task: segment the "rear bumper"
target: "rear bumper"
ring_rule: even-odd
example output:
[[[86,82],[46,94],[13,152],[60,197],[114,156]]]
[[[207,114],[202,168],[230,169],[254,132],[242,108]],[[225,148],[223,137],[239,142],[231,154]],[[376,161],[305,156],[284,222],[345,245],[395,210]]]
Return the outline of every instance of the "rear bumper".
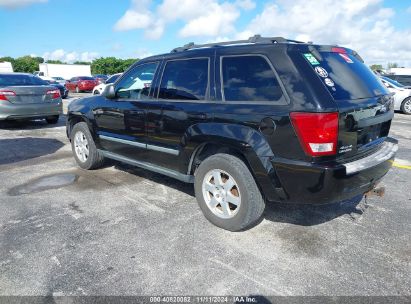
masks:
[[[58,115],[62,114],[62,101],[60,100],[57,102],[42,103],[40,104],[14,104],[7,101],[0,101],[0,120],[13,119],[38,118],[50,116]]]
[[[95,84],[90,84],[92,85],[78,85],[79,90],[84,91],[92,91],[95,86]]]
[[[392,165],[398,147],[396,139],[388,138],[380,149],[374,153],[366,157],[349,163],[330,165],[320,165],[297,161],[279,160],[274,160],[273,165],[286,196],[285,200],[294,203],[325,204],[346,200],[365,193],[371,190],[383,177],[388,172]]]

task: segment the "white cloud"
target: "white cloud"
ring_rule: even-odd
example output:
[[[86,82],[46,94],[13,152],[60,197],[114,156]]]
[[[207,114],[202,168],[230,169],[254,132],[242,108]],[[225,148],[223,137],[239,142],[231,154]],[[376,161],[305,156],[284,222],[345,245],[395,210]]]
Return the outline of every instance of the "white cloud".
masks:
[[[411,65],[411,28],[401,31],[395,29],[390,20],[394,15],[394,11],[388,8],[384,8],[382,0],[318,0],[314,2],[303,0],[288,1],[284,0],[279,0],[275,3],[270,3],[266,5],[263,11],[252,20],[244,31],[240,32],[237,36],[244,38],[256,34],[271,36],[282,36],[306,41],[311,40],[315,43],[332,44],[337,44],[353,48],[369,63],[384,63],[388,61]]]
[[[90,62],[100,56],[97,52],[83,52],[79,53],[75,51],[68,52],[62,49],[57,49],[57,50],[50,52],[45,52],[42,57],[47,61],[48,60],[59,60],[63,62],[72,63],[76,61],[81,61]]]
[[[236,6],[231,4],[225,3],[221,5],[217,3],[212,3],[209,9],[207,9],[205,14],[194,19],[188,21],[186,25],[178,32],[181,37],[204,36],[211,36],[225,35],[230,33],[235,32],[234,22],[237,20],[240,15],[240,13]]]
[[[402,65],[411,65],[411,28],[400,30],[395,28],[391,19],[395,17],[395,11],[384,6],[383,0],[319,0],[315,1],[299,0],[290,1],[286,0],[267,1],[263,9],[243,28],[236,28],[236,24],[244,11],[256,9],[256,2],[251,0],[164,0],[160,2],[147,0],[133,0],[131,6],[114,26],[114,30],[126,30],[139,29],[144,30],[145,37],[151,39],[160,39],[170,25],[179,25],[178,36],[185,38],[198,36],[200,41],[216,41],[220,37],[227,37],[227,40],[247,38],[256,34],[260,34],[264,36],[279,36],[322,44],[337,44],[353,48],[358,51],[367,63],[377,63],[396,62]]]
[[[157,39],[161,38],[168,24],[178,21],[182,21],[186,24],[179,30],[180,37],[194,37],[192,36],[214,37],[220,35],[224,35],[235,32],[234,24],[240,16],[241,10],[250,10],[255,8],[255,3],[251,0],[239,0],[232,2],[222,2],[218,0],[165,0],[154,8],[152,8],[152,1],[146,0],[141,1],[133,0],[131,6],[117,22],[114,26],[114,30],[119,31],[123,31],[137,29],[144,29],[145,37],[151,39]]]
[[[134,51],[133,58],[136,58],[141,59],[152,56],[154,54],[149,51],[145,49],[138,49],[135,53]]]
[[[44,3],[48,1],[49,0],[0,0],[0,7],[5,7],[11,9],[13,9],[26,6],[35,3]]]

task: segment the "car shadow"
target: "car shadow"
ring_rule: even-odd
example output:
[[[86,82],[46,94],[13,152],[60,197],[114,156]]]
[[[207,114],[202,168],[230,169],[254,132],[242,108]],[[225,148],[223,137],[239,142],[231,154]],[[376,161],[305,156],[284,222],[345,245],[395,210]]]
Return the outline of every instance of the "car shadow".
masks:
[[[325,204],[321,205],[303,204],[277,203],[266,203],[266,208],[264,214],[264,218],[269,221],[287,223],[302,226],[312,226],[321,224],[327,222],[344,215],[348,215],[353,219],[363,214],[365,207],[360,204],[364,196],[360,195],[351,199],[335,203]]]
[[[364,197],[360,195],[352,199],[335,203],[320,205],[296,204],[270,202],[266,202],[266,207],[262,218],[249,229],[257,225],[264,219],[269,221],[287,223],[302,226],[312,226],[321,224],[327,222],[344,215],[348,215],[353,219],[361,215],[364,211],[364,206],[359,205]],[[166,186],[185,193],[190,196],[195,197],[193,184],[185,183],[163,175],[135,167],[115,161],[110,161],[107,165],[114,165],[115,168],[149,180],[155,183],[162,184]]]
[[[10,164],[30,159],[36,158],[41,156],[53,154],[54,153],[65,145],[64,143],[56,139],[48,138],[26,137],[20,138],[0,139],[0,165]]]
[[[66,123],[66,117],[65,115],[61,115],[58,122],[55,124],[48,124],[45,119],[27,120],[10,120],[0,121],[0,129],[9,130],[26,130],[47,129],[59,127],[64,127]]]

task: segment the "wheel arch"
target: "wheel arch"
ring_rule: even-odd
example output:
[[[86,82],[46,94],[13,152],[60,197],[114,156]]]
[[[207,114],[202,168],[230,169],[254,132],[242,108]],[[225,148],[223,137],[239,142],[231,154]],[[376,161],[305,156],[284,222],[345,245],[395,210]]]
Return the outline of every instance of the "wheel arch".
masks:
[[[69,113],[67,117],[66,130],[67,136],[71,141],[71,132],[76,124],[81,122],[85,122],[87,125],[94,140],[96,139],[96,134],[94,126],[90,119],[86,116],[81,113],[75,113],[77,114]]]
[[[274,155],[267,141],[261,133],[247,126],[220,124],[201,124],[192,127],[185,133],[185,150],[186,154],[189,158],[187,174],[195,174],[196,168],[200,165],[203,160],[212,155],[219,153],[226,153],[240,158],[246,165],[255,179],[259,188],[263,194],[268,200],[275,201],[281,200],[281,196],[277,193],[276,188],[281,188],[279,179],[275,173],[275,170],[270,160]]]

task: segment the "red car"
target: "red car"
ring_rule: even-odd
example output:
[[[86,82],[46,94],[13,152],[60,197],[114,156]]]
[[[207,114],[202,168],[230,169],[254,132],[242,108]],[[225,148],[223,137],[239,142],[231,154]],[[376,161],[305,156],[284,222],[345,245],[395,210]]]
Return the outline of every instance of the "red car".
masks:
[[[70,91],[74,91],[78,93],[84,91],[92,91],[95,86],[98,85],[98,81],[91,77],[87,76],[81,76],[79,77],[74,77],[67,81],[65,85],[68,90]]]

